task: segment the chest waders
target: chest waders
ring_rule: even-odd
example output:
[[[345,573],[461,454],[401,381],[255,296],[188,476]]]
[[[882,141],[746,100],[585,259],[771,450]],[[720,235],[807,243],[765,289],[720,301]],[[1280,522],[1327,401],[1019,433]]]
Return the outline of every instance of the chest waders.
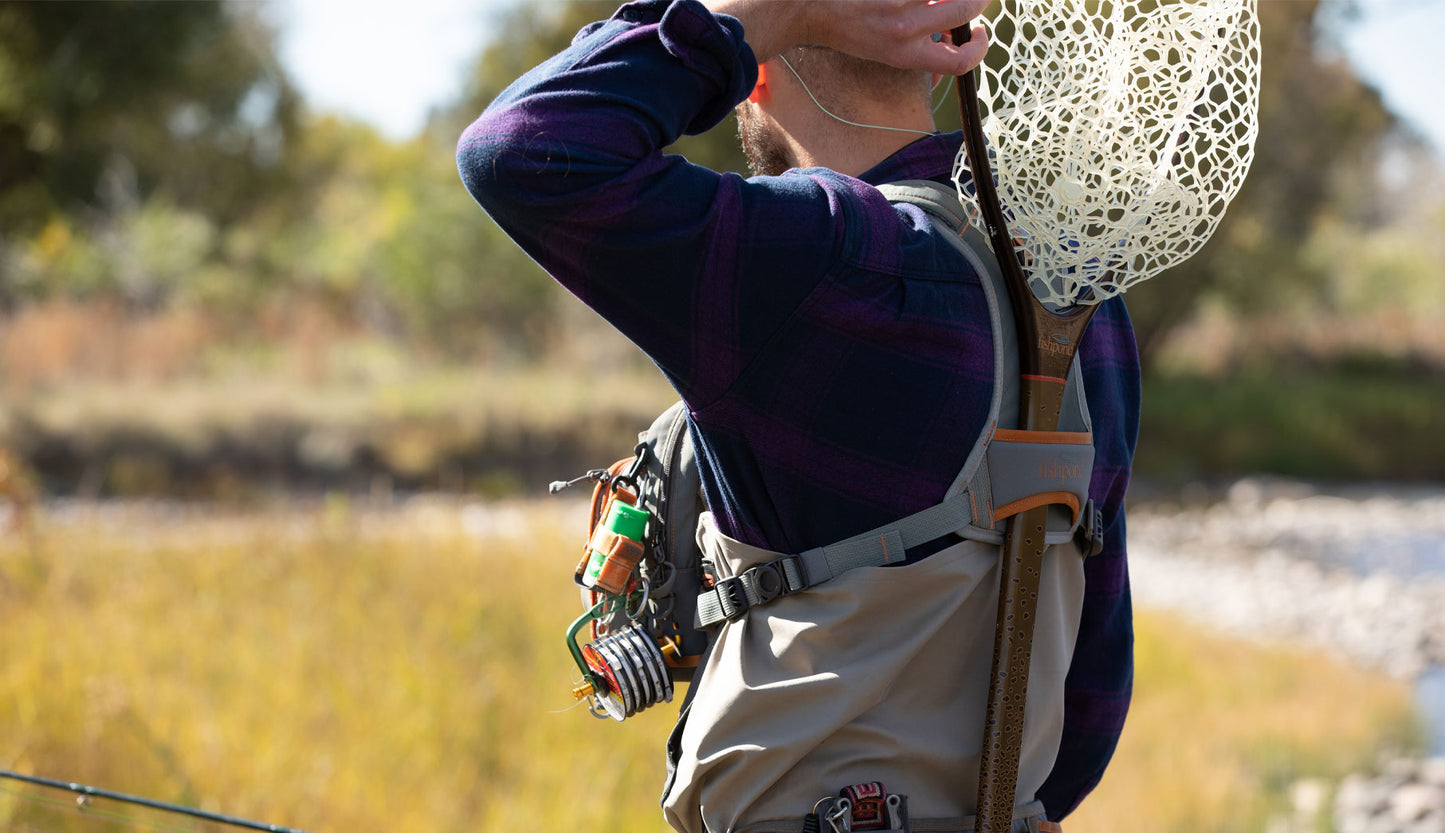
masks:
[[[640,437],[633,456],[569,482],[553,483],[553,493],[582,481],[595,481],[589,541],[575,575],[587,611],[568,629],[568,646],[584,679],[573,693],[590,700],[593,713],[620,721],[659,702],[671,702],[674,682],[691,681],[719,626],[782,597],[799,593],[855,568],[900,563],[907,549],[951,535],[1001,548],[1000,616],[1011,618],[999,629],[1006,646],[994,659],[1027,650],[1034,613],[1028,587],[1036,597],[1043,548],[1073,541],[1085,556],[1102,548],[1102,518],[1088,495],[1094,452],[1081,374],[1072,354],[1042,368],[1057,374],[1052,423],[1047,430],[1014,417],[1025,404],[1037,400],[1035,367],[1022,362],[1023,346],[1010,294],[981,230],[970,225],[953,189],[935,182],[918,180],[884,185],[879,190],[891,201],[923,208],[936,232],[955,246],[979,275],[988,307],[993,345],[995,382],[985,431],[976,439],[963,468],[940,503],[882,527],[801,553],[763,552],[766,560],[734,575],[718,568],[732,547],[743,546],[718,532],[700,499],[700,483],[682,402],[672,405]],[[857,784],[819,803],[807,817],[822,830],[907,830],[906,796],[887,793],[880,784]],[[988,715],[990,731],[1015,720],[1014,743],[1022,736],[1023,698],[1005,700],[1006,710]],[[1027,524],[1026,547],[1007,548],[1010,528]],[[993,672],[994,684],[1020,667],[1017,661]],[[984,756],[1004,743],[986,733]],[[579,634],[590,624],[592,642],[578,646]],[[1011,820],[1014,804],[1012,788],[1003,804]]]

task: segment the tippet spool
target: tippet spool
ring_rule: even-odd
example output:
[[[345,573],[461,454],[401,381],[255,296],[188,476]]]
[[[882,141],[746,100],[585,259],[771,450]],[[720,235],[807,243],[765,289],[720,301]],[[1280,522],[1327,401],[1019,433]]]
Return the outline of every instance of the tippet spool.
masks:
[[[581,651],[589,669],[604,681],[607,690],[595,692],[595,699],[610,718],[621,721],[658,703],[672,701],[673,685],[661,652],[649,636],[637,627],[630,627],[616,633],[608,635],[582,647]]]

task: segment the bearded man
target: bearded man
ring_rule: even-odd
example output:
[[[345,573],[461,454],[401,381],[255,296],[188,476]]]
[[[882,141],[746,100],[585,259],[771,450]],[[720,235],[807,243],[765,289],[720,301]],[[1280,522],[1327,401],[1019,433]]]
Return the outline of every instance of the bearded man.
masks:
[[[995,372],[990,318],[979,274],[918,207],[890,203],[876,186],[905,179],[947,182],[962,137],[934,133],[930,76],[970,72],[986,52],[987,35],[978,23],[962,47],[940,36],[980,15],[986,0],[648,0],[622,6],[610,20],[584,28],[568,49],[515,81],[460,138],[457,160],[466,188],[506,232],[564,286],[624,333],[654,361],[684,400],[715,532],[741,545],[799,554],[939,504],[988,424]],[[861,568],[728,622],[695,682],[670,745],[664,816],[679,832],[803,830],[817,798],[874,780],[907,797],[914,830],[971,831],[998,580],[996,548],[947,534],[888,566]],[[1081,345],[1080,362],[1096,452],[1089,496],[1102,509],[1104,549],[1091,558],[1056,556],[1036,639],[1014,830],[1052,829],[1095,786],[1116,746],[1131,692],[1132,632],[1124,543],[1124,502],[1137,426],[1139,372],[1133,335],[1121,300],[1103,302]],[[715,172],[660,151],[681,135],[710,129],[735,107],[753,178]]]

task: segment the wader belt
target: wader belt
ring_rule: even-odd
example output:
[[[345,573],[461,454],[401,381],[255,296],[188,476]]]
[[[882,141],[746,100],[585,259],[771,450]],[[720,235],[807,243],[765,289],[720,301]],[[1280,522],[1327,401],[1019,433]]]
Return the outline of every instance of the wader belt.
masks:
[[[1010,833],[1062,833],[1062,827],[1056,823],[1044,820],[1044,805],[1038,801],[1033,801],[1015,808],[1013,826]],[[953,818],[927,818],[910,820],[908,827],[910,833],[973,833],[977,823],[974,815]],[[752,823],[737,829],[734,833],[804,833],[804,821],[791,819]],[[832,833],[825,828],[823,833]]]

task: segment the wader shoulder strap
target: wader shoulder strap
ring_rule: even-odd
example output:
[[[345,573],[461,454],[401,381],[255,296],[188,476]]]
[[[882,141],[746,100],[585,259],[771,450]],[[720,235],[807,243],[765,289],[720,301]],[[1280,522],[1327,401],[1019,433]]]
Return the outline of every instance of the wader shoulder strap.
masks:
[[[927,213],[934,228],[964,256],[978,275],[987,301],[993,343],[995,379],[987,423],[942,502],[876,529],[798,554],[785,554],[746,545],[719,532],[710,513],[699,517],[698,542],[703,555],[724,573],[698,598],[695,622],[700,629],[743,616],[750,608],[816,585],[857,567],[880,566],[904,560],[905,550],[950,534],[991,544],[1002,544],[1004,519],[1039,503],[1051,504],[1046,543],[1059,544],[1078,538],[1085,555],[1101,546],[1099,516],[1087,494],[1094,452],[1077,359],[1071,369],[1060,431],[1041,438],[1038,432],[1014,432],[1018,407],[1016,335],[1002,275],[982,230],[971,224],[953,189],[935,181],[919,180],[883,185],[879,190],[892,202],[916,205]],[[750,565],[733,576],[727,565]]]

